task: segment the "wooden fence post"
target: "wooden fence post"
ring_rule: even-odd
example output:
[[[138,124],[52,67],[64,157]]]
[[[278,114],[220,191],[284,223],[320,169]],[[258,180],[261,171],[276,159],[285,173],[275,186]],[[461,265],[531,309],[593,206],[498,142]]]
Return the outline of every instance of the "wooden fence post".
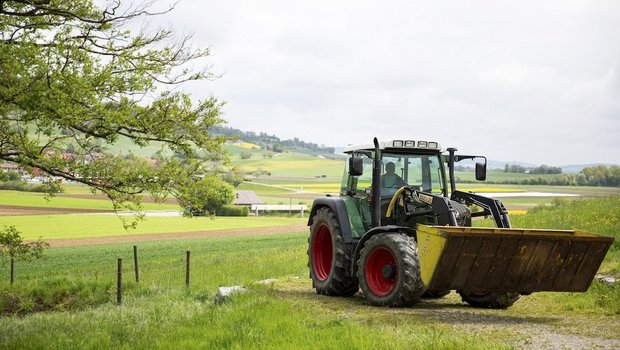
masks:
[[[186,274],[185,278],[186,288],[189,288],[190,282],[190,250],[186,251]]]
[[[13,285],[14,283],[14,258],[12,255],[10,258],[10,285]]]
[[[134,258],[134,262],[135,278],[136,283],[139,283],[139,269],[138,262],[137,247],[135,244],[133,247]]]
[[[117,304],[120,305],[122,304],[122,258],[118,258],[117,280]]]

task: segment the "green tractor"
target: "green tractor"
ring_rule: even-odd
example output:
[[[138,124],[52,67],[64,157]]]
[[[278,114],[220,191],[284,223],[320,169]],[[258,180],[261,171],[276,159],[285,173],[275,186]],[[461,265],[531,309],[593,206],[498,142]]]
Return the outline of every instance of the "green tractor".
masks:
[[[506,209],[500,201],[455,189],[454,164],[467,159],[475,161],[476,180],[486,180],[486,158],[481,156],[458,155],[453,147],[443,153],[439,144],[431,141],[395,140],[379,143],[375,137],[374,144],[347,148],[345,152],[348,156],[339,197],[328,196],[315,199],[308,223],[310,227],[308,263],[313,286],[318,294],[334,296],[351,296],[361,289],[363,296],[371,305],[393,307],[412,306],[424,297],[433,298],[442,297],[454,289],[470,306],[488,308],[508,308],[523,295],[541,291],[586,291],[614,239],[581,231],[512,229]],[[497,228],[472,228],[472,217],[491,217]]]

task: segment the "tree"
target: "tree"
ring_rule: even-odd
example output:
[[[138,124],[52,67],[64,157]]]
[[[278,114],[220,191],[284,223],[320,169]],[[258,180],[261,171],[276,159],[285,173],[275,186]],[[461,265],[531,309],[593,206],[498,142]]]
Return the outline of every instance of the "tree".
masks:
[[[6,226],[0,233],[0,255],[16,259],[27,260],[42,258],[43,250],[50,245],[46,242],[39,240],[24,243],[20,233],[14,226]]]
[[[159,12],[151,11],[148,4],[127,5],[118,0],[108,0],[106,8],[99,8],[89,0],[0,0],[0,159],[18,164],[28,170],[40,169],[51,178],[72,180],[90,186],[93,191],[103,193],[111,200],[115,208],[140,209],[140,197],[148,192],[157,200],[163,200],[170,195],[180,197],[196,191],[191,189],[202,181],[188,181],[200,172],[204,161],[218,165],[223,159],[222,145],[226,138],[212,134],[212,129],[225,122],[220,118],[222,103],[213,97],[194,103],[189,95],[176,89],[183,82],[216,78],[206,69],[195,71],[188,68],[188,64],[198,64],[209,55],[209,50],[194,50],[189,47],[189,37],[175,38],[171,30],[163,29],[133,33],[127,29],[132,21],[169,12],[172,8]],[[113,152],[111,146],[124,140],[141,147],[156,144],[164,150],[158,154],[155,166],[136,157],[124,157]],[[59,181],[50,181],[50,195]],[[73,144],[71,155],[65,151]]]
[[[10,279],[12,285],[14,278],[14,260],[25,260],[27,261],[40,258],[43,256],[43,250],[50,245],[46,242],[39,240],[24,243],[19,231],[13,226],[6,226],[0,233],[0,256],[6,256],[10,258],[11,272]]]
[[[235,197],[233,186],[224,182],[219,176],[210,175],[197,180],[195,178],[186,180],[194,183],[191,185],[184,186],[185,190],[177,197],[180,203],[187,211],[191,211],[191,215],[213,215],[225,205],[231,203]]]

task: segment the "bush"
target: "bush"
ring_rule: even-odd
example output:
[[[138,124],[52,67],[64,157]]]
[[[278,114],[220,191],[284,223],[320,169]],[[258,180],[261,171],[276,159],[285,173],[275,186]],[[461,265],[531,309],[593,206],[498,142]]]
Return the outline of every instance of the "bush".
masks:
[[[48,192],[48,188],[43,184],[36,185],[30,184],[20,180],[16,181],[12,181],[0,182],[0,190],[11,190],[29,192],[33,192],[44,193]],[[54,192],[61,193],[65,190],[61,187],[57,187]]]
[[[250,208],[246,206],[242,206],[226,205],[219,209],[216,214],[219,216],[226,216],[239,217],[248,216],[250,209]]]

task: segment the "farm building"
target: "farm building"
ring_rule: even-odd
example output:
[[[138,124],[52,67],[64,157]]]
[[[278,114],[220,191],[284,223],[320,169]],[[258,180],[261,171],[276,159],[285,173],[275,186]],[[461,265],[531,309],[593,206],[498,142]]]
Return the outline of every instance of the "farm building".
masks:
[[[260,198],[254,191],[240,190],[235,190],[235,199],[233,200],[233,204],[239,206],[245,206],[252,207],[250,206],[264,203]]]

